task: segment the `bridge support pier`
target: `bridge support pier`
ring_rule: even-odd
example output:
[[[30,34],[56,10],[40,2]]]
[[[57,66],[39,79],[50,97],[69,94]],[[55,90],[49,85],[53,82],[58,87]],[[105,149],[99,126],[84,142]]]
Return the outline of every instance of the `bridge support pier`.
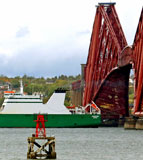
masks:
[[[143,130],[143,118],[138,118],[140,119],[137,119],[135,128],[138,130]]]
[[[136,119],[132,117],[127,117],[125,118],[124,129],[136,129]]]
[[[131,117],[127,117],[125,118],[124,129],[130,129],[143,130],[143,117],[137,118],[139,119]]]

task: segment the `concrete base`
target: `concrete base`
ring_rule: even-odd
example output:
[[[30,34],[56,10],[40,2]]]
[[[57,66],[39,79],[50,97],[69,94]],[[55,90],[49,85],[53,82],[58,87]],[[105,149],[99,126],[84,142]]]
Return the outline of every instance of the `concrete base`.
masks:
[[[136,124],[135,128],[138,130],[143,130],[143,118],[139,118],[136,122]]]
[[[131,117],[127,117],[125,118],[124,129],[136,129],[136,119],[135,119]]]

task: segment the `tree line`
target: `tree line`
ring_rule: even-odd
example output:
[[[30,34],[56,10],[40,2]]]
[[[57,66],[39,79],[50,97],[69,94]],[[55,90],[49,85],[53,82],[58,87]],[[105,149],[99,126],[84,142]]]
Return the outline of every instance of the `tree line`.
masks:
[[[43,103],[46,103],[53,93],[57,88],[63,88],[67,90],[70,90],[72,82],[73,82],[80,79],[81,78],[80,74],[75,76],[70,76],[62,75],[49,78],[50,77],[46,78],[42,77],[38,78],[32,77],[34,76],[30,76],[24,75],[23,77],[17,76],[12,78],[5,76],[1,75],[0,78],[0,84],[2,85],[7,84],[11,90],[19,91],[20,85],[20,80],[22,80],[24,89],[24,92],[29,95],[31,95],[35,93],[39,93],[43,95]],[[70,97],[69,92],[67,92],[66,97],[65,104],[68,105],[70,104]]]

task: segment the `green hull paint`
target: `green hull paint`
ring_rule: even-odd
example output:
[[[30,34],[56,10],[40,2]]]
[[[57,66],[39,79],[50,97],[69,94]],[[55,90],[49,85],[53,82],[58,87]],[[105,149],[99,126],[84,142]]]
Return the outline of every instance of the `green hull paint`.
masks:
[[[79,114],[74,114],[70,115],[64,114],[48,114],[50,115],[45,115],[45,120],[46,118],[47,122],[45,122],[46,129],[47,128],[61,128],[84,127],[98,127],[101,123],[101,115],[95,115],[87,114],[83,115]],[[36,120],[36,116],[38,115],[30,114],[0,114],[0,127],[7,128],[32,128],[36,127],[36,122],[33,121]]]

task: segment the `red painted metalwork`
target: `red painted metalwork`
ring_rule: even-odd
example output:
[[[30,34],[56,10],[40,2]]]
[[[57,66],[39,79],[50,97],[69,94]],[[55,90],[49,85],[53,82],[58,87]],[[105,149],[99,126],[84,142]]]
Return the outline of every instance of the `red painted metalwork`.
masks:
[[[46,132],[45,125],[45,121],[48,121],[44,119],[44,115],[37,115],[37,120],[35,120],[36,124],[36,135],[34,136],[39,137],[46,137]]]
[[[131,46],[128,46],[124,48],[121,53],[118,60],[118,66],[121,67],[125,66],[129,64],[133,64],[134,63],[133,52],[133,51]]]
[[[134,113],[136,115],[143,115],[143,8],[142,10],[134,41],[133,46],[128,46],[123,32],[116,12],[113,4],[107,3],[109,4],[100,4],[97,8],[96,13],[91,40],[87,62],[84,73],[85,85],[83,97],[83,105],[85,106],[93,101],[100,107],[103,118],[115,118],[115,117],[119,118],[120,115],[128,115],[128,93],[129,77],[131,66],[135,72],[135,90]]]
[[[72,83],[72,90],[80,89],[81,85],[81,80],[79,80]]]
[[[127,43],[123,32],[116,12],[113,4],[109,5],[100,4],[97,8],[96,13],[91,40],[87,62],[85,69],[85,85],[83,103],[84,106],[92,101],[98,102],[99,107],[103,102],[101,101],[107,99],[107,94],[102,94],[102,100],[101,100],[97,98],[101,93],[101,87],[105,84],[105,80],[110,74],[117,66],[119,57],[124,47],[127,46]],[[107,86],[105,87],[104,85],[104,92],[107,90],[111,92],[112,88]],[[115,78],[111,79],[111,83],[115,80],[113,79]],[[120,78],[118,77],[117,81]],[[129,70],[128,73],[129,75]]]
[[[130,63],[129,65],[122,67],[114,69],[108,74],[101,86],[96,95],[94,99],[94,102],[100,107],[102,114],[102,118],[104,119],[108,118],[109,119],[118,119],[121,115],[123,116],[127,116],[129,115],[128,104],[128,93],[129,79],[129,75],[131,67]]]
[[[134,110],[134,114],[138,115],[142,115],[143,117],[143,8],[141,14],[139,21],[139,22],[136,33],[133,45],[133,52],[134,60],[135,82],[135,93]]]

